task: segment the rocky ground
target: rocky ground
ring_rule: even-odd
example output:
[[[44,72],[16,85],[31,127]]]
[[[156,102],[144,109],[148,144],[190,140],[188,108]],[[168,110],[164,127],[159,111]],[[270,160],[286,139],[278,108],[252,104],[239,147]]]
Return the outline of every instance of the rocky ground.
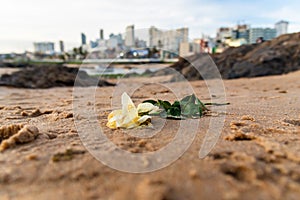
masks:
[[[7,73],[1,75],[0,80],[0,86],[8,86],[22,88],[46,88],[57,87],[74,86],[75,81],[76,79],[76,85],[79,86],[85,87],[98,85],[99,86],[108,86],[113,85],[107,81],[101,80],[99,82],[98,78],[88,76],[87,72],[81,71],[77,68],[66,67],[62,65],[49,64],[47,65],[28,65],[23,67],[18,70],[15,68],[0,68],[0,73],[2,71]]]
[[[127,173],[112,169],[95,159],[84,146],[74,125],[74,119],[85,124],[85,120],[74,114],[73,101],[89,99],[90,94],[95,94],[95,101],[86,101],[80,108],[89,110],[95,107],[98,123],[108,138],[122,149],[133,153],[152,152],[160,149],[173,139],[180,121],[167,120],[157,135],[147,139],[138,138],[128,134],[135,130],[111,130],[105,127],[112,102],[118,105],[119,95],[118,91],[122,91],[122,85],[97,88],[78,88],[78,93],[73,97],[73,87],[67,87],[44,89],[23,89],[0,87],[0,139],[1,143],[0,164],[0,199],[155,199],[291,199],[300,199],[300,100],[299,96],[300,86],[300,72],[298,71],[286,75],[228,80],[224,80],[228,105],[225,113],[212,113],[200,119],[194,142],[182,156],[169,166],[157,171],[143,174]],[[150,78],[132,78],[127,80],[133,86],[141,84],[132,95],[133,102],[139,103],[146,99],[157,98],[173,101],[176,96],[166,87],[171,87],[184,91],[186,86],[181,82],[165,83],[169,77]],[[217,144],[207,157],[199,159],[198,154],[210,121],[225,116],[225,124]],[[211,94],[209,94],[204,81],[191,81],[199,99],[209,103]],[[158,129],[159,119],[153,118],[154,131]],[[86,126],[85,130],[87,134],[94,131],[92,127]],[[153,82],[144,85],[145,80]],[[111,153],[117,149],[109,149]],[[145,167],[152,164],[146,162]]]
[[[207,55],[209,54],[200,54],[180,59],[177,63],[173,64],[170,69],[163,69],[153,74],[156,75],[166,75],[175,73],[171,69],[177,70],[189,80],[197,80],[210,77],[212,73],[211,69],[217,66],[223,79],[231,79],[245,77],[255,77],[271,75],[280,75],[300,69],[300,62],[299,58],[300,48],[300,33],[293,33],[280,36],[270,41],[266,41],[259,44],[244,45],[235,48],[233,47],[227,49],[223,52],[219,54]],[[176,81],[181,78],[175,75],[171,81]]]

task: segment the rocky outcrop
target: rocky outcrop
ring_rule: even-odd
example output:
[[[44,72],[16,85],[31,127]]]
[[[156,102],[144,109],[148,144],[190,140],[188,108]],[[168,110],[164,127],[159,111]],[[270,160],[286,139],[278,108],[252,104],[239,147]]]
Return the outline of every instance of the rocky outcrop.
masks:
[[[242,46],[238,48],[234,48],[228,49],[221,54],[214,56],[214,59],[221,72],[222,76],[229,79],[231,78],[248,77],[264,76],[269,75],[277,75],[286,73],[300,69],[300,33],[293,34],[289,34],[281,36],[270,41],[265,42],[260,44]]]
[[[73,68],[65,67],[61,65],[53,65],[45,66],[32,66],[24,68],[19,71],[15,72],[11,74],[5,74],[1,76],[0,81],[0,86],[8,86],[24,88],[48,88],[55,87],[74,86],[75,81],[76,79],[76,86],[86,87],[89,86],[109,86],[114,85],[104,80],[98,80],[97,78],[91,77],[85,72],[81,71],[77,68]]]
[[[186,58],[182,58],[176,63],[170,66],[172,68],[180,72],[187,80],[197,80],[205,78],[212,78],[216,75],[212,72],[213,66],[217,66],[222,78],[229,79],[244,77],[254,77],[270,75],[276,75],[283,74],[300,69],[300,33],[296,33],[290,34],[283,35],[270,41],[267,41],[260,44],[244,45],[239,47],[226,49],[223,53],[211,55],[207,54],[197,54]],[[179,76],[175,74],[172,80],[175,81],[179,80]],[[154,75],[161,75],[165,71],[159,71]]]

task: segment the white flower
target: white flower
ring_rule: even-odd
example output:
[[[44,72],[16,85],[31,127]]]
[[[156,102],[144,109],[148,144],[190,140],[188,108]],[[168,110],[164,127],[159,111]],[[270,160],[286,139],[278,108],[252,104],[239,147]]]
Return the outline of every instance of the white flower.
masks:
[[[112,129],[121,128],[134,128],[144,124],[149,124],[151,120],[151,116],[146,115],[140,116],[138,115],[139,113],[137,108],[136,108],[128,94],[124,92],[122,95],[121,99],[122,105],[122,110],[115,110],[111,112],[108,116],[108,121],[107,126]],[[144,106],[143,104],[142,106],[138,105],[143,109],[141,110],[148,110],[149,105]]]

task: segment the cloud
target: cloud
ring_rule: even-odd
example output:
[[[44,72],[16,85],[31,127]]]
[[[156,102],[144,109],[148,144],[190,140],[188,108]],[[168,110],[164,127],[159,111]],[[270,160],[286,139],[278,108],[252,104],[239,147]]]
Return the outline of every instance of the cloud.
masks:
[[[276,22],[283,19],[283,20],[287,20],[289,23],[289,32],[299,32],[300,30],[300,15],[298,10],[299,6],[294,3],[292,4],[287,4],[283,6],[272,12],[266,12],[264,16],[271,19]]]
[[[273,26],[275,22],[282,19],[290,21],[290,31],[296,31],[300,30],[300,16],[297,9],[300,5],[299,1],[293,0],[280,1],[262,0],[247,0],[243,1],[233,0],[177,0],[169,1],[153,0],[149,1],[133,0],[122,1],[120,0],[50,0],[29,0],[25,1],[13,0],[2,2],[0,9],[0,18],[5,20],[0,20],[0,27],[6,27],[0,31],[0,40],[49,41],[65,40],[67,44],[80,44],[80,32],[85,32],[89,40],[98,38],[100,28],[103,28],[106,37],[111,33],[124,33],[126,25],[135,24],[136,29],[140,29],[147,28],[153,25],[159,28],[166,29],[170,29],[184,27],[189,27],[190,38],[200,37],[202,33],[214,36],[218,27],[223,26],[235,26],[238,22],[251,24],[253,26]]]

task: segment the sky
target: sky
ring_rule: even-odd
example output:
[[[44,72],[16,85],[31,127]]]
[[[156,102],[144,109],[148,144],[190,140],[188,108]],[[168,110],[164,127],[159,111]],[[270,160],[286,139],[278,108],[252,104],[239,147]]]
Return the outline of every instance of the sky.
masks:
[[[58,50],[58,41],[63,39],[67,50],[80,45],[80,36],[81,32],[85,33],[88,41],[98,39],[100,27],[104,30],[104,35],[106,39],[110,33],[124,33],[126,26],[134,24],[137,31],[154,26],[163,30],[185,27],[189,28],[189,38],[199,38],[203,34],[214,36],[216,35],[216,31],[219,27],[228,26],[232,27],[239,23],[244,23],[249,24],[253,27],[273,27],[276,22],[280,20],[285,20],[289,22],[289,32],[300,32],[300,0],[239,0],[175,0],[170,1],[154,0],[55,0],[28,0],[24,1],[20,0],[0,0],[0,53],[21,52],[33,50],[33,42],[48,41],[55,42],[56,49]]]

